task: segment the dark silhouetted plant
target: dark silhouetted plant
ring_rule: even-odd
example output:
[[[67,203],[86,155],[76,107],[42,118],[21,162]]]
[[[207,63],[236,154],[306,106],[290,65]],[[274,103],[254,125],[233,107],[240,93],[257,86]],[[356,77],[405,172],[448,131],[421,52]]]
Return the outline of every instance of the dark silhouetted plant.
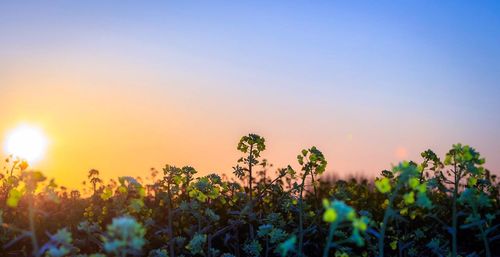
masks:
[[[306,179],[309,177],[313,178],[320,175],[324,172],[326,168],[327,162],[323,154],[314,146],[309,149],[303,149],[297,157],[298,162],[301,166],[302,175],[299,187],[299,197],[298,201],[299,207],[299,216],[298,249],[298,253],[301,257],[303,255],[304,221],[304,192]]]

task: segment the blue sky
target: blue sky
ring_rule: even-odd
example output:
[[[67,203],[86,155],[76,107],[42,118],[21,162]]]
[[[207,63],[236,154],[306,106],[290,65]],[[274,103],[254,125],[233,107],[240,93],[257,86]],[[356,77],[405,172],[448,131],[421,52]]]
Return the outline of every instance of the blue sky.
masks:
[[[235,136],[254,131],[264,134],[275,145],[269,155],[280,164],[294,162],[296,148],[315,144],[321,146],[334,163],[330,169],[341,172],[375,174],[380,169],[403,158],[418,158],[418,153],[430,147],[442,154],[455,142],[467,143],[477,147],[487,158],[491,168],[500,169],[500,100],[500,5],[498,1],[55,1],[13,1],[0,3],[0,78],[0,89],[6,93],[0,102],[8,102],[7,95],[12,96],[27,91],[50,98],[62,90],[76,102],[81,91],[90,91],[88,100],[96,101],[104,99],[129,101],[130,105],[121,108],[125,113],[140,112],[147,120],[165,116],[178,121],[174,129],[162,123],[155,124],[164,130],[185,131],[192,142],[183,152],[182,160],[201,155],[189,151],[208,137],[220,137],[221,143],[232,145]],[[229,159],[218,162],[201,160],[199,165],[205,169],[225,169],[230,163]],[[33,106],[22,105],[15,108],[28,119],[38,116],[28,112]],[[10,124],[14,115],[3,105],[4,120],[0,122]],[[41,83],[18,82],[19,76],[32,77]],[[51,103],[37,102],[36,106],[42,109]],[[57,122],[64,116],[53,114],[52,122]],[[121,124],[125,124],[130,117],[123,113]],[[204,132],[186,129],[202,127]],[[162,162],[156,159],[141,159],[156,163]],[[158,132],[158,136],[175,137]],[[175,143],[172,149],[183,148]]]

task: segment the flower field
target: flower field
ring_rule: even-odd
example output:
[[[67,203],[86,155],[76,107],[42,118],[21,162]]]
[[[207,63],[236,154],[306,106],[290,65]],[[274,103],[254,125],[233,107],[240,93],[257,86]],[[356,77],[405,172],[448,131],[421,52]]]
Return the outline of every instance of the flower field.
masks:
[[[325,172],[329,168],[327,158],[315,146],[298,151],[297,162],[277,169],[260,156],[266,149],[265,139],[253,133],[241,138],[236,148],[242,155],[233,168],[233,176],[214,174],[200,176],[195,168],[166,165],[162,170],[152,169],[147,179],[120,177],[115,180],[103,181],[98,170],[90,170],[85,185],[89,193],[68,189],[37,171],[33,171],[25,161],[9,157],[0,176],[0,234],[1,256],[205,256],[210,257],[251,256],[337,256],[500,256],[499,185],[494,174],[484,168],[485,160],[472,146],[454,144],[445,156],[438,156],[431,150],[423,151],[420,160],[406,161],[384,171],[374,180],[356,178],[341,180],[328,177]]]

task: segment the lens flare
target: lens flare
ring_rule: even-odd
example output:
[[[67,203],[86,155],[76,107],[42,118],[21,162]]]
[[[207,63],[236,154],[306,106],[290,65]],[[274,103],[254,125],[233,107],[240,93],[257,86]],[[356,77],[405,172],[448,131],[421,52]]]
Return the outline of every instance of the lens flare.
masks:
[[[39,161],[44,157],[48,144],[47,138],[43,132],[40,128],[28,125],[21,125],[8,133],[6,137],[4,150],[5,149],[6,153],[27,161],[31,164],[33,164]]]

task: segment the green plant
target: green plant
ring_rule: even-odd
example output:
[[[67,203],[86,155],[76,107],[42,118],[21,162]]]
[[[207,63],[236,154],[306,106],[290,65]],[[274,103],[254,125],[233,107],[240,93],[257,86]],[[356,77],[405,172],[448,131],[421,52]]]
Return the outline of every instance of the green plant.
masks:
[[[123,257],[129,255],[138,255],[140,254],[145,243],[144,234],[145,236],[145,230],[141,224],[131,217],[124,216],[122,217],[114,218],[111,224],[107,226],[106,234],[103,236],[104,246],[103,244],[104,249],[107,253],[112,254],[116,256]]]
[[[486,162],[475,149],[467,145],[455,144],[452,148],[446,155],[444,163],[448,167],[443,170],[439,170],[437,177],[439,182],[444,184],[441,190],[451,191],[452,197],[452,223],[450,232],[452,236],[452,256],[455,257],[458,255],[458,205],[459,191],[462,184],[461,184],[464,179],[473,181],[482,178],[484,175],[485,171],[482,165]]]
[[[427,195],[427,183],[420,183],[420,175],[422,171],[415,164],[408,162],[404,162],[393,168],[392,172],[384,171],[384,177],[375,181],[375,186],[380,193],[388,195],[387,205],[386,206],[382,223],[378,237],[378,256],[383,257],[385,249],[385,243],[384,245],[386,231],[390,220],[398,215],[394,210],[394,203],[403,189],[406,193],[402,197],[405,205],[417,204],[425,208],[431,208],[432,204]],[[417,196],[417,200],[415,200],[415,196]],[[393,178],[392,182],[390,178]]]
[[[484,161],[474,149],[456,144],[443,163],[431,149],[422,153],[423,160],[420,165],[411,161],[402,163],[389,170],[382,171],[382,176],[374,181],[369,178],[359,177],[341,178],[323,175],[327,164],[324,155],[314,147],[304,150],[297,158],[301,168],[297,172],[290,166],[271,170],[272,166],[248,145],[247,154],[239,163],[246,166],[239,170],[243,183],[217,173],[198,175],[196,169],[190,166],[178,167],[166,165],[161,173],[152,168],[152,176],[145,181],[139,178],[123,176],[115,180],[97,183],[87,192],[60,186],[37,171],[29,171],[27,162],[9,157],[0,175],[0,240],[2,254],[10,256],[70,256],[87,257],[116,256],[203,256],[207,257],[282,256],[410,256],[452,256],[453,215],[456,214],[458,254],[465,256],[496,256],[500,252],[496,241],[500,239],[499,208],[499,185],[494,174],[483,168]],[[456,199],[456,212],[452,210],[452,201]],[[250,169],[252,169],[252,188],[250,191]],[[460,179],[456,185],[455,176]]]
[[[297,156],[297,160],[302,167],[301,169],[302,173],[301,183],[298,187],[299,193],[299,198],[298,202],[299,206],[299,229],[298,252],[301,257],[303,254],[303,243],[304,233],[303,229],[304,223],[304,192],[306,179],[310,176],[313,182],[314,180],[314,176],[319,176],[324,172],[326,168],[327,162],[323,154],[314,146],[309,149],[303,149],[300,155]]]
[[[329,252],[331,248],[335,247],[337,248],[344,243],[349,241],[354,242],[358,246],[364,246],[364,241],[361,234],[366,232],[368,227],[369,219],[365,216],[359,217],[351,207],[346,205],[344,202],[335,200],[335,201],[330,202],[324,198],[323,203],[325,210],[323,217],[323,221],[329,223],[329,230],[325,245],[323,252],[323,257],[329,256]],[[348,223],[349,221],[352,228],[352,235],[347,239],[342,240],[344,241],[334,242],[333,239],[335,234],[334,234],[337,229],[342,223],[347,221]]]
[[[99,176],[99,171],[95,169],[91,169],[88,173],[88,177],[89,181],[92,185],[93,193],[93,195],[96,195],[97,193],[97,186],[98,184],[102,184],[102,181]]]
[[[261,152],[265,150],[265,139],[257,134],[251,134],[242,137],[237,145],[237,149],[242,152],[248,154],[247,156],[239,159],[238,162],[247,166],[245,167],[240,167],[238,164],[234,169],[234,173],[237,177],[242,178],[245,176],[245,172],[249,173],[248,174],[248,179],[249,195],[250,201],[252,201],[253,189],[252,191],[253,183],[253,167],[259,164],[259,159]]]
[[[488,237],[496,228],[492,226],[492,222],[495,220],[497,213],[489,213],[485,215],[481,215],[481,210],[492,206],[490,199],[488,195],[478,188],[468,188],[463,191],[458,200],[462,204],[470,209],[470,214],[466,217],[465,224],[461,226],[462,229],[475,228],[480,231],[479,236],[484,243],[485,256],[489,257],[492,256]],[[477,183],[473,178],[472,183]],[[472,184],[469,181],[469,185]],[[497,227],[500,225],[496,225]]]

